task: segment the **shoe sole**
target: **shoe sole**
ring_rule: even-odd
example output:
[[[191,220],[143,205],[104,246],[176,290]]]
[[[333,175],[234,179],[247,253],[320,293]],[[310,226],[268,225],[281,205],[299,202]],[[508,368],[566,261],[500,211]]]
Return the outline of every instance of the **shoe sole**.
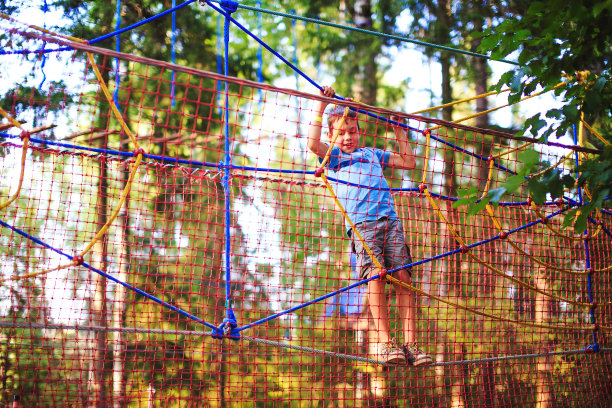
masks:
[[[415,361],[411,363],[414,366],[428,365],[433,363],[433,360],[430,358],[432,357],[424,356],[423,357],[415,359]]]
[[[396,357],[392,357],[386,360],[386,364],[404,364],[406,361],[404,357],[402,356],[398,356]]]

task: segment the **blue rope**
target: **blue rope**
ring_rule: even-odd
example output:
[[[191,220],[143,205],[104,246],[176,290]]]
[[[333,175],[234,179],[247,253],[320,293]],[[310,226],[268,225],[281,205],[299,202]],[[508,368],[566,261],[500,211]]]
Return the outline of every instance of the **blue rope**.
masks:
[[[298,63],[298,54],[297,49],[298,45],[297,40],[296,19],[292,19],[291,22],[292,26],[293,44],[293,62],[297,67]],[[299,78],[298,74],[294,70],[295,84],[296,90],[299,89]],[[296,13],[294,9],[290,9],[290,14],[294,14]]]
[[[10,51],[0,50],[0,55],[15,55],[38,54],[44,54],[56,52],[67,51],[73,51],[73,47],[62,47],[58,48],[50,49],[28,50],[24,50]]]
[[[175,45],[176,37],[176,14],[173,10],[172,15],[172,22],[171,45],[171,61],[174,65],[176,62],[176,49]],[[172,70],[171,85],[171,104],[173,108],[175,105],[175,78],[176,74],[174,70]],[[176,0],[172,0],[172,9],[176,8]]]
[[[259,43],[257,50],[257,58],[258,62],[257,73],[257,79],[259,83],[263,83],[263,64],[262,47]],[[262,32],[262,17],[260,12],[258,10],[257,15],[257,22],[258,32],[260,36]],[[261,88],[258,88],[258,102],[260,106],[262,103],[262,92]],[[261,1],[257,0],[256,4],[258,8],[261,8]]]
[[[115,90],[113,94],[113,100],[118,110],[120,110],[118,99],[118,95],[120,82],[120,76],[119,72],[120,62],[119,58],[115,58]],[[115,29],[119,30],[121,23],[121,0],[117,0],[116,11],[116,22]],[[121,52],[120,51],[120,35],[117,35],[115,39],[115,48],[117,53]]]
[[[231,289],[231,232],[230,227],[231,223],[230,212],[230,188],[229,181],[231,177],[230,135],[229,122],[229,83],[226,79],[224,82],[225,94],[225,103],[224,126],[225,135],[224,146],[224,174],[222,181],[225,199],[225,265],[226,269],[225,284],[226,300],[225,304],[226,308],[226,317],[221,325],[229,328],[225,334],[235,334],[231,331],[237,327],[237,322],[232,308]],[[224,22],[224,76],[229,77],[229,34],[230,24],[227,16]],[[237,3],[229,1],[224,1],[221,5],[227,13],[229,15],[237,10]]]
[[[221,14],[217,14],[217,32],[216,43],[217,69],[217,73],[221,75],[223,74],[223,68],[222,50],[221,52],[222,46],[221,19]],[[221,81],[217,81],[217,88],[216,103],[218,107],[218,113],[220,117],[222,113],[222,109],[219,102],[222,88]]]
[[[186,6],[198,0],[188,0],[183,3],[177,6],[164,11],[154,16],[121,29],[104,35],[91,40],[89,40],[89,44],[93,44],[121,34],[148,23],[162,17]]]
[[[168,164],[196,166],[222,169],[229,168],[233,170],[287,174],[314,175],[314,171],[287,169],[278,169],[249,166],[240,166],[232,164],[228,167],[223,163],[216,163],[174,158],[159,155],[149,154],[145,154],[144,157]],[[105,154],[110,155],[130,158],[134,157],[134,153],[109,149],[97,148],[35,138],[31,138],[30,143],[36,144],[59,147]],[[374,189],[371,187],[337,179],[328,176],[328,180],[339,183],[364,188]],[[377,189],[382,191],[401,192],[416,192],[420,189],[412,187],[413,188],[399,188]],[[527,205],[526,201],[520,202],[501,202],[497,204],[500,206],[505,206],[510,207]],[[431,196],[449,201],[457,201],[458,197],[451,197],[436,193],[430,192]],[[13,139],[18,139],[19,135],[12,135],[4,132],[0,132],[0,138]],[[557,204],[551,200],[543,205],[552,205]],[[577,204],[571,200],[568,201],[572,204]],[[611,196],[604,199],[609,200]]]
[[[351,289],[367,283],[373,280],[380,278],[380,274],[360,281],[338,290],[291,308],[237,328],[235,331],[239,332],[266,322],[273,320],[282,316],[296,311]],[[461,252],[460,247],[451,251],[441,254],[419,261],[410,263],[394,269],[386,271],[388,273],[393,273],[403,269],[407,269],[447,257]],[[496,240],[501,239],[500,235],[495,236],[467,246],[470,249],[483,245]],[[542,222],[540,219],[514,229],[507,232],[508,236],[519,231]],[[544,217],[549,219],[567,210],[568,208],[557,211]]]
[[[379,275],[363,280],[351,285],[295,307],[240,327],[233,326],[230,332],[232,336],[236,337],[238,333],[244,330],[293,312],[363,284],[380,277]],[[419,261],[408,264],[388,271],[390,273],[435,261],[456,254],[462,250],[458,248],[451,251],[441,254]],[[224,329],[227,323],[231,324],[236,321],[233,311],[230,309],[224,322],[218,327],[206,324],[209,327],[213,329],[212,337],[220,338],[225,334]],[[507,231],[508,236],[543,222],[541,218],[537,220],[511,230]],[[471,249],[502,238],[498,235],[469,245],[468,248]],[[32,139],[32,143],[37,143],[53,145],[61,145],[64,147],[73,147],[73,145],[64,144],[55,142],[49,142],[37,139]],[[566,208],[555,211],[544,218],[549,219],[568,210],[571,205]],[[113,152],[105,149],[83,148],[85,150],[108,153]],[[193,164],[197,162],[177,159],[170,159],[173,162],[183,162],[187,164]],[[133,153],[123,152],[115,152],[124,156],[133,157]],[[168,159],[162,156],[148,155],[144,157],[151,158]],[[199,162],[214,167],[228,167],[223,165],[215,165],[211,163]],[[0,133],[0,136],[4,136],[12,138],[17,138],[18,136]],[[63,255],[64,254],[42,243],[41,244]],[[526,201],[522,203],[511,203],[514,205],[525,205]],[[245,169],[246,167],[236,166],[232,168],[240,168]],[[299,172],[311,174],[313,172]]]
[[[98,269],[86,263],[81,265],[98,274],[139,294],[155,302],[180,314],[188,318],[204,325],[214,330],[217,328],[215,326],[183,310],[139,289],[132,285],[122,281],[109,274]],[[71,260],[73,259],[73,256],[67,254],[55,248],[35,237],[1,220],[0,221],[0,225],[10,229],[20,235],[46,248]]]
[[[295,65],[290,62],[276,51],[242,25],[229,14],[215,6],[210,0],[205,0],[208,5],[215,10],[220,13],[244,32],[260,44],[287,65],[318,89],[322,91],[322,87],[303,72]],[[419,130],[403,123],[399,123],[364,110],[351,107],[351,110],[361,113],[376,119],[388,122],[392,124],[397,125],[409,130],[420,132]],[[430,134],[430,138],[446,145],[458,151],[479,159],[484,161],[488,161],[488,158],[459,147],[449,142]],[[517,174],[514,172],[501,165],[494,163],[494,167],[512,174]],[[345,98],[334,94],[334,98],[343,101],[347,100]]]
[[[46,75],[44,71],[44,69],[46,62],[46,53],[42,53],[41,70],[43,77],[43,78],[39,85],[39,90],[43,91],[42,90],[43,84],[45,83],[46,79]],[[43,9],[43,28],[46,29],[46,15],[48,11],[48,7],[47,2],[48,1],[44,0]],[[43,50],[46,45],[46,41],[44,42],[43,43]]]

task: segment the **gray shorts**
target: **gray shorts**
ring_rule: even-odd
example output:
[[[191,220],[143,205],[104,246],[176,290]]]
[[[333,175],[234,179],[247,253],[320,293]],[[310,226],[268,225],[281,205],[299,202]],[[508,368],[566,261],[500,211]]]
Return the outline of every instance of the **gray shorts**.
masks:
[[[404,233],[400,220],[384,217],[377,220],[358,223],[356,227],[358,231],[374,255],[385,269],[389,270],[413,263],[408,246],[406,245]],[[353,231],[351,237],[352,248],[357,256],[357,261],[356,265],[361,279],[367,279],[371,270],[376,268],[361,241]],[[406,268],[407,272],[411,274],[411,268]]]

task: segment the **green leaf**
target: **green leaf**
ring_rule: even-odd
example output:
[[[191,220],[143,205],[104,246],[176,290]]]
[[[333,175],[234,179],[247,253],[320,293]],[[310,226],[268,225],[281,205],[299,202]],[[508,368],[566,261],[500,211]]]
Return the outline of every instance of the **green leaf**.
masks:
[[[506,192],[507,192],[506,188],[504,186],[489,190],[487,196],[490,200],[492,202],[498,203]]]
[[[603,89],[607,81],[606,77],[599,77],[594,81],[593,88],[594,91],[599,92]]]
[[[561,178],[564,188],[573,188],[575,184],[575,179],[570,175],[566,174]]]
[[[516,191],[523,183],[525,181],[524,176],[520,175],[514,175],[508,178],[508,180],[501,186],[506,189],[506,191],[511,193]]]
[[[529,180],[528,185],[529,191],[531,196],[536,203],[540,205],[544,204],[546,197],[547,193],[545,184],[541,182],[534,178]]]
[[[548,118],[553,119],[562,119],[563,115],[563,113],[561,110],[557,109],[552,109],[548,111],[545,116]]]
[[[573,122],[577,122],[579,118],[578,109],[576,105],[572,104],[568,105],[565,105],[562,109],[563,112],[566,116],[569,121]]]
[[[519,153],[519,159],[523,164],[525,168],[528,168],[528,172],[530,171],[532,167],[539,163],[540,157],[539,153],[534,150],[526,150]]]
[[[474,215],[482,211],[486,206],[489,203],[490,199],[489,197],[485,197],[474,205],[470,206],[467,213],[470,216]]]

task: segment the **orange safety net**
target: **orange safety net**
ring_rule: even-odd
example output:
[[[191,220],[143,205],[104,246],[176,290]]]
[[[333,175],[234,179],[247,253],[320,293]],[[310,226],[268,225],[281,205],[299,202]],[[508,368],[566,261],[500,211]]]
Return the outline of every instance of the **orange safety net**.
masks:
[[[416,299],[414,334],[419,347],[434,360],[429,365],[385,364],[378,353],[378,330],[370,311],[367,283],[361,285],[342,213],[322,179],[334,174],[314,175],[319,164],[307,148],[307,133],[313,122],[312,104],[318,96],[183,67],[175,67],[174,107],[170,67],[165,63],[71,43],[76,49],[70,70],[41,88],[17,86],[1,101],[5,111],[29,134],[27,145],[19,139],[22,129],[5,119],[0,135],[0,203],[19,193],[0,213],[0,400],[4,405],[16,397],[20,406],[161,406],[167,407],[412,406],[609,406],[612,402],[611,364],[608,329],[612,326],[609,214],[593,214],[586,241],[562,226],[563,214],[581,196],[574,190],[566,192],[562,207],[552,202],[531,209],[525,188],[496,207],[468,217],[466,207],[452,207],[460,188],[475,186],[481,194],[500,185],[521,168],[519,147],[526,142],[502,133],[407,114],[408,138],[416,158],[415,170],[388,170],[384,172],[413,259],[410,291]],[[386,119],[393,112],[380,108],[366,108],[373,115],[360,115],[360,144],[397,154],[396,135]],[[574,154],[567,146],[533,144],[522,149],[540,152],[540,171],[552,166],[563,173],[572,168]],[[120,56],[118,110],[142,151],[136,151],[93,70],[95,65],[104,84],[114,84],[114,58]],[[406,341],[396,295],[403,286],[388,285],[391,335],[401,344]],[[14,43],[34,47],[42,38],[13,30]],[[225,131],[225,82],[229,83],[228,135]],[[24,148],[23,187],[18,185]],[[235,327],[226,328],[227,316],[235,318]],[[108,223],[108,229],[94,242],[95,235]],[[226,162],[225,137],[232,163]],[[89,62],[82,50],[94,53]]]

